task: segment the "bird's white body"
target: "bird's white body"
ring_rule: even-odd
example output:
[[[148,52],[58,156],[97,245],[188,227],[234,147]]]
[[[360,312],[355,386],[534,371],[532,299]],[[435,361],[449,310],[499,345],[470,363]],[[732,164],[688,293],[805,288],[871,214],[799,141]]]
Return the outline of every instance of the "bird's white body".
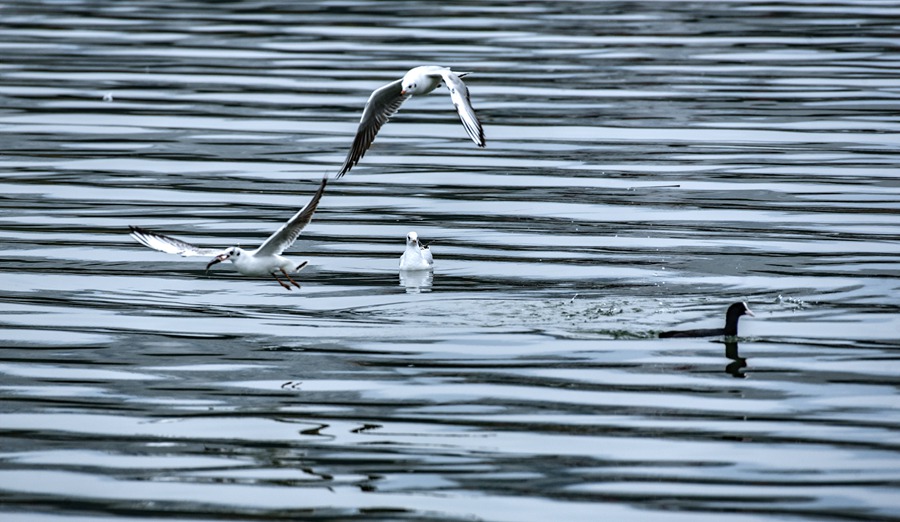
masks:
[[[411,232],[407,235],[406,246],[406,250],[400,258],[399,266],[401,271],[419,271],[432,269],[434,264],[431,250],[428,246],[422,247],[420,243],[416,232]]]
[[[348,172],[364,155],[373,142],[380,129],[399,109],[405,100],[414,95],[424,95],[433,91],[442,84],[447,84],[451,98],[462,124],[470,138],[480,147],[484,147],[486,143],[483,128],[475,113],[471,103],[468,88],[461,79],[469,73],[455,73],[450,68],[437,66],[419,66],[408,71],[403,77],[377,89],[371,94],[363,111],[354,141],[337,176],[339,178]]]
[[[283,270],[288,273],[296,273],[306,265],[306,262],[298,263],[291,260],[283,256],[275,254],[264,255],[258,253],[258,249],[251,251],[246,251],[238,247],[233,247],[223,252],[226,253],[230,252],[227,259],[232,262],[236,270],[243,275],[254,276],[268,276]]]
[[[236,246],[225,249],[214,249],[202,248],[173,237],[160,234],[134,226],[130,227],[132,237],[147,247],[167,253],[185,256],[214,256],[213,260],[208,263],[207,270],[214,265],[229,259],[239,273],[251,276],[273,276],[280,285],[289,290],[292,287],[278,278],[279,273],[295,286],[300,287],[288,274],[297,272],[307,265],[307,261],[297,263],[281,255],[284,250],[293,244],[303,229],[311,220],[326,187],[327,179],[323,179],[319,188],[311,200],[274,233],[257,249],[248,251]]]

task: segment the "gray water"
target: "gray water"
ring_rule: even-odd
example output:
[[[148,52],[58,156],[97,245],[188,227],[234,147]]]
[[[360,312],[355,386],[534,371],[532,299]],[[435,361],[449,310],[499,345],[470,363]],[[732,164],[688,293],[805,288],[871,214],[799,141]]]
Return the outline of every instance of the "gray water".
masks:
[[[0,513],[4,521],[171,520],[900,520],[900,46],[900,9],[895,2],[527,2],[111,2],[0,2],[0,441]],[[311,263],[299,276],[303,289],[288,292],[269,279],[240,276],[226,262],[204,275],[205,259],[175,257],[147,249],[129,238],[127,225],[138,225],[210,247],[256,246],[310,198],[322,177],[338,171],[369,93],[419,64],[442,64],[473,73],[466,80],[488,139],[480,150],[465,135],[444,89],[407,102],[352,173],[330,184],[314,219],[287,255]],[[657,339],[663,329],[721,326],[726,306],[746,299],[757,316],[741,319],[739,339]],[[410,229],[433,247],[434,276],[399,276],[396,265]]]

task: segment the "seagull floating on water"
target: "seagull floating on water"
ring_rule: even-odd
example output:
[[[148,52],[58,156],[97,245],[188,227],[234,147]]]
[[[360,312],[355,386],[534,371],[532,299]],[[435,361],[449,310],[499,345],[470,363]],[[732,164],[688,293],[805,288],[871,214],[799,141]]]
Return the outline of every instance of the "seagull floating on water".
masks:
[[[135,226],[130,226],[131,236],[139,242],[148,247],[165,253],[176,254],[186,257],[195,256],[215,256],[207,265],[207,271],[214,265],[229,259],[241,274],[255,276],[272,275],[282,287],[292,291],[291,286],[279,279],[278,271],[291,283],[300,289],[300,285],[288,274],[302,270],[307,264],[307,260],[298,264],[282,256],[282,252],[293,244],[304,228],[310,222],[324,192],[328,178],[322,180],[321,185],[311,200],[263,243],[260,247],[252,251],[248,251],[236,246],[225,249],[216,249],[202,248],[172,237],[160,234]]]
[[[471,104],[468,89],[461,79],[469,73],[454,73],[450,68],[437,66],[419,66],[410,70],[401,78],[379,88],[370,95],[365,107],[351,148],[336,178],[340,178],[359,162],[371,145],[381,127],[397,112],[404,101],[412,95],[424,95],[430,93],[443,83],[447,85],[451,99],[455,106],[461,122],[471,139],[480,147],[486,146],[484,132]]]
[[[422,247],[420,243],[416,232],[412,231],[408,233],[406,240],[406,250],[400,258],[399,266],[401,271],[414,271],[429,270],[433,268],[433,257],[429,247],[427,246]]]
[[[738,302],[731,305],[726,312],[726,322],[724,328],[685,330],[666,331],[659,334],[659,338],[686,337],[703,337],[726,336],[737,336],[738,332],[738,321],[741,316],[745,315],[754,316],[746,302]]]

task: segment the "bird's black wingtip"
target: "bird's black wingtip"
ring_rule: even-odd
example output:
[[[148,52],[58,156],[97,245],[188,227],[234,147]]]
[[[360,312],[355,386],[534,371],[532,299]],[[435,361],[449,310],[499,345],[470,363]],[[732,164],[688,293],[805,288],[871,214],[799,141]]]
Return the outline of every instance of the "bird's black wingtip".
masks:
[[[355,162],[349,157],[345,161],[341,168],[336,175],[334,179],[339,179],[346,175],[359,160],[357,158]]]

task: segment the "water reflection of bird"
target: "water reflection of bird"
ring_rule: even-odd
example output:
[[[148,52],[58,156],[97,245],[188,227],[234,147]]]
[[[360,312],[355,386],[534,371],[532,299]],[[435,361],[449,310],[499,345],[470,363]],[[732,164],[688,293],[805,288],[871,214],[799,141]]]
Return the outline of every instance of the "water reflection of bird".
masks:
[[[469,73],[454,73],[448,67],[430,66],[420,66],[410,70],[403,77],[377,89],[371,94],[366,104],[351,148],[337,176],[339,178],[348,172],[364,155],[373,142],[381,127],[397,112],[404,101],[413,95],[424,95],[430,93],[444,83],[449,88],[451,100],[455,106],[461,122],[471,139],[480,147],[486,146],[483,128],[475,113],[470,101],[468,89],[461,79]]]
[[[733,361],[725,367],[725,372],[730,374],[736,378],[743,378],[747,377],[740,371],[748,366],[745,358],[739,356],[738,351],[738,342],[727,342],[725,345],[725,357]]]
[[[433,282],[433,272],[429,270],[409,271],[400,270],[399,274],[400,286],[405,288],[407,294],[429,292]]]
[[[172,237],[158,234],[136,226],[130,227],[132,237],[146,246],[162,252],[185,256],[216,256],[207,264],[207,271],[215,264],[228,260],[232,261],[237,271],[245,275],[258,276],[272,275],[283,288],[291,290],[291,286],[278,278],[279,271],[290,283],[299,288],[299,284],[290,277],[289,273],[297,272],[306,266],[307,262],[296,263],[282,256],[282,252],[293,244],[303,229],[310,222],[324,192],[328,178],[322,180],[321,185],[311,200],[274,233],[257,250],[247,251],[237,246],[224,249],[214,249],[202,248]]]
[[[416,232],[412,231],[408,233],[406,240],[406,247],[405,251],[400,258],[399,267],[400,271],[419,271],[432,269],[434,263],[432,253],[429,246],[421,246]]]
[[[659,334],[659,338],[667,338],[702,337],[725,336],[737,336],[738,332],[738,320],[743,315],[753,316],[753,314],[745,302],[738,302],[731,305],[726,312],[726,320],[724,328],[667,331]]]

